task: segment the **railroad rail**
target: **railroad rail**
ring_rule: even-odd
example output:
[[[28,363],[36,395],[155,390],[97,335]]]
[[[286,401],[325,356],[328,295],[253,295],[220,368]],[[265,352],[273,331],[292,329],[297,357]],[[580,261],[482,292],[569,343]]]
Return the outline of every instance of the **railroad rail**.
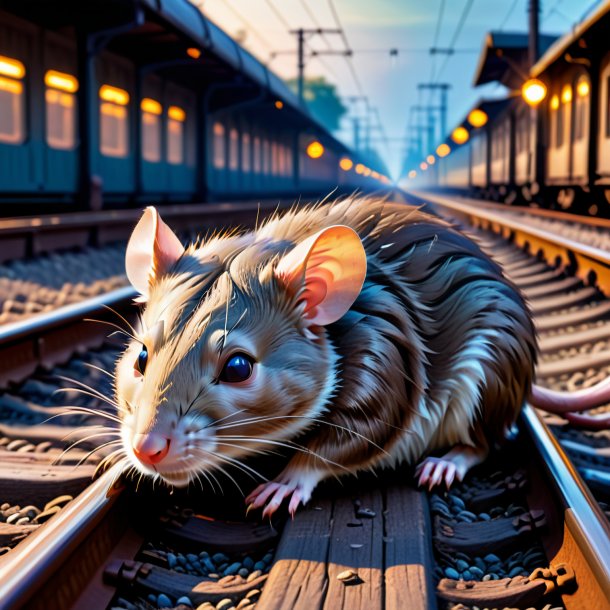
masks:
[[[606,516],[555,435],[558,425],[526,406],[519,422],[518,438],[450,493],[439,491],[429,494],[414,488],[409,469],[344,483],[323,485],[306,508],[299,511],[293,521],[256,522],[256,515],[244,520],[243,499],[235,492],[222,497],[212,489],[170,494],[143,484],[138,491],[114,466],[70,502],[0,558],[0,608],[178,608],[272,610],[299,608],[459,608],[484,607],[594,609],[607,608],[610,597],[610,529]],[[523,287],[559,295],[554,303],[537,303],[537,325],[547,325],[554,307],[565,311],[566,301],[554,283],[563,281],[570,291],[580,288],[512,246],[483,231],[478,237]],[[12,336],[5,328],[1,345],[27,345],[45,329],[41,321],[35,318],[12,327],[22,334]],[[68,329],[85,315],[100,315],[92,301],[74,307],[71,314],[53,311],[54,329]],[[132,296],[128,289],[113,295],[115,306],[130,302]],[[89,477],[98,462],[88,463]],[[12,377],[24,380],[29,371]],[[26,434],[21,426],[15,434]]]
[[[141,209],[104,210],[93,212],[69,212],[39,216],[6,218],[0,219],[0,238],[2,245],[0,252],[0,262],[74,247],[97,246],[117,241],[126,241],[141,215]],[[161,205],[157,206],[161,215],[178,231],[188,232],[194,229],[202,233],[209,229],[214,230],[224,227],[253,222],[259,214],[266,214],[277,208],[282,209],[282,201],[278,198],[255,201],[238,201],[218,203]]]

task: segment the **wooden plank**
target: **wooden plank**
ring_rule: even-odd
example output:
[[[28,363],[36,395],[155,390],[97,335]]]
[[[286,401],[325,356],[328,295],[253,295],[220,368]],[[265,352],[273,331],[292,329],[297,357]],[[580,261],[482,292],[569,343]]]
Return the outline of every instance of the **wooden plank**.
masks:
[[[429,509],[426,494],[403,485],[395,485],[388,488],[386,492],[385,531],[385,610],[397,610],[407,608],[411,610],[432,610],[436,608],[436,600],[432,578],[431,568],[434,564],[433,560]]]
[[[321,609],[327,584],[326,564],[329,545],[333,508],[331,499],[318,500],[314,498],[307,507],[298,511],[294,519],[287,523],[277,550],[274,563],[260,599],[256,604],[257,610],[316,610]]]
[[[352,610],[374,610],[383,608],[383,535],[383,503],[382,492],[377,488],[359,496],[360,510],[369,509],[376,514],[370,518],[360,518],[356,516],[357,507],[351,497],[342,497],[335,502],[328,561],[328,589],[324,603],[323,610],[336,610],[342,608]],[[345,581],[339,580],[337,576],[348,570],[357,574],[357,578]],[[362,524],[355,527],[356,522]]]

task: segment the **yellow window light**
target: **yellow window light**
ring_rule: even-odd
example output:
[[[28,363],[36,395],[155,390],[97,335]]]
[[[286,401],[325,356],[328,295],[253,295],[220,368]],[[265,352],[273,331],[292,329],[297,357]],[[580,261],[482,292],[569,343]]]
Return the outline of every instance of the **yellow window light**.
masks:
[[[44,81],[46,86],[52,88],[71,93],[75,93],[78,89],[78,80],[72,75],[53,70],[48,70],[45,74]]]
[[[521,89],[522,96],[528,105],[532,106],[536,106],[543,101],[547,93],[547,88],[545,84],[538,79],[528,79],[523,85]]]
[[[341,169],[345,171],[348,171],[352,169],[353,165],[354,165],[352,160],[346,157],[345,157],[340,160],[339,164]]]
[[[364,176],[368,177],[371,176],[372,172],[373,171],[369,168],[365,166],[364,172]]]
[[[467,119],[471,126],[478,128],[483,126],[487,123],[488,119],[488,115],[484,111],[480,109],[474,109],[468,115]]]
[[[568,103],[572,101],[572,89],[570,85],[565,85],[562,90],[561,99],[562,103]]]
[[[179,122],[184,122],[186,119],[186,115],[185,111],[181,108],[177,106],[170,106],[168,109],[168,116],[169,118]]]
[[[121,120],[126,119],[127,115],[127,109],[108,102],[106,102],[101,104],[100,108],[101,114]]]
[[[2,75],[14,78],[21,79],[25,76],[26,71],[23,63],[17,60],[0,55],[0,75]]]
[[[310,143],[307,147],[306,152],[309,157],[313,159],[317,159],[321,157],[324,153],[324,146],[317,140]]]
[[[460,145],[468,141],[469,137],[469,133],[467,129],[461,126],[455,129],[451,134],[451,138],[456,144]]]
[[[372,178],[377,179],[381,178],[380,177],[380,174],[376,171],[372,171]]]
[[[417,175],[417,174],[416,170],[410,170],[408,174],[408,177],[411,179],[415,178]]]
[[[451,148],[445,143],[443,143],[437,147],[436,152],[438,156],[442,158],[447,156],[451,151]]]
[[[284,103],[280,100],[276,100],[274,104],[275,108],[279,110],[283,109],[284,105]]]
[[[127,91],[106,84],[102,85],[99,91],[99,95],[102,100],[124,106],[128,104],[130,97]]]
[[[150,98],[143,98],[140,105],[143,112],[156,115],[162,115],[162,107],[160,103]]]
[[[559,98],[557,95],[553,95],[550,101],[550,105],[551,109],[556,110],[559,108]]]
[[[194,59],[198,59],[201,55],[201,53],[200,49],[193,47],[189,47],[186,52],[189,56]]]
[[[434,155],[431,154],[427,156],[426,160],[429,165],[433,165],[434,164],[436,160],[434,156]]]
[[[586,80],[582,80],[578,83],[577,88],[577,92],[579,97],[586,97],[589,95],[590,91],[590,86],[588,81]]]
[[[419,166],[422,171],[426,171],[428,168],[428,164],[424,161],[422,162],[421,162]]]
[[[6,78],[0,77],[0,91],[5,91],[13,94],[20,95],[23,91],[23,86],[21,82]]]
[[[364,174],[365,168],[365,167],[362,163],[358,163],[355,168],[356,173],[362,175],[360,174]]]
[[[48,104],[57,104],[62,107],[67,108],[74,108],[74,96],[67,93],[63,93],[57,90],[53,89],[47,89],[45,93],[45,99]]]
[[[582,80],[578,83],[577,88],[577,92],[580,98],[581,97],[585,97],[589,95],[590,91],[590,85],[588,81],[586,80]]]

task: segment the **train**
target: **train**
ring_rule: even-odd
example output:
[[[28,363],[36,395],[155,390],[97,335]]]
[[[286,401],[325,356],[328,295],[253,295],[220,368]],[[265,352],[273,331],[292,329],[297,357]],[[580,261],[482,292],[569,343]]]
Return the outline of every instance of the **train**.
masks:
[[[610,2],[605,1],[563,37],[540,36],[541,56],[528,72],[527,61],[528,34],[491,33],[487,35],[475,77],[475,85],[496,81],[506,85],[512,91],[505,99],[480,99],[431,155],[430,160],[421,159],[421,166],[413,167],[400,184],[405,188],[438,189],[508,204],[537,206],[593,216],[610,217],[610,54],[606,35],[610,28]],[[543,99],[526,99],[532,86]]]
[[[284,82],[186,0],[18,0],[0,0],[0,215],[28,209],[94,209],[151,202],[217,201],[327,193],[334,189],[342,191],[384,189],[390,181],[380,168],[371,167],[319,123]]]

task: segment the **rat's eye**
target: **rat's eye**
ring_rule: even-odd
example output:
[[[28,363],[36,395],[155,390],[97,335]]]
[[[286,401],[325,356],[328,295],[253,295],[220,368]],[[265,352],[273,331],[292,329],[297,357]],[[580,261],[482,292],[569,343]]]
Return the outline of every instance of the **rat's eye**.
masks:
[[[244,353],[235,353],[227,360],[220,374],[219,379],[226,382],[233,383],[241,382],[247,380],[252,374],[254,361],[250,356]]]
[[[134,369],[138,372],[143,375],[146,368],[148,357],[148,351],[145,345],[142,345],[142,348],[134,364]]]

